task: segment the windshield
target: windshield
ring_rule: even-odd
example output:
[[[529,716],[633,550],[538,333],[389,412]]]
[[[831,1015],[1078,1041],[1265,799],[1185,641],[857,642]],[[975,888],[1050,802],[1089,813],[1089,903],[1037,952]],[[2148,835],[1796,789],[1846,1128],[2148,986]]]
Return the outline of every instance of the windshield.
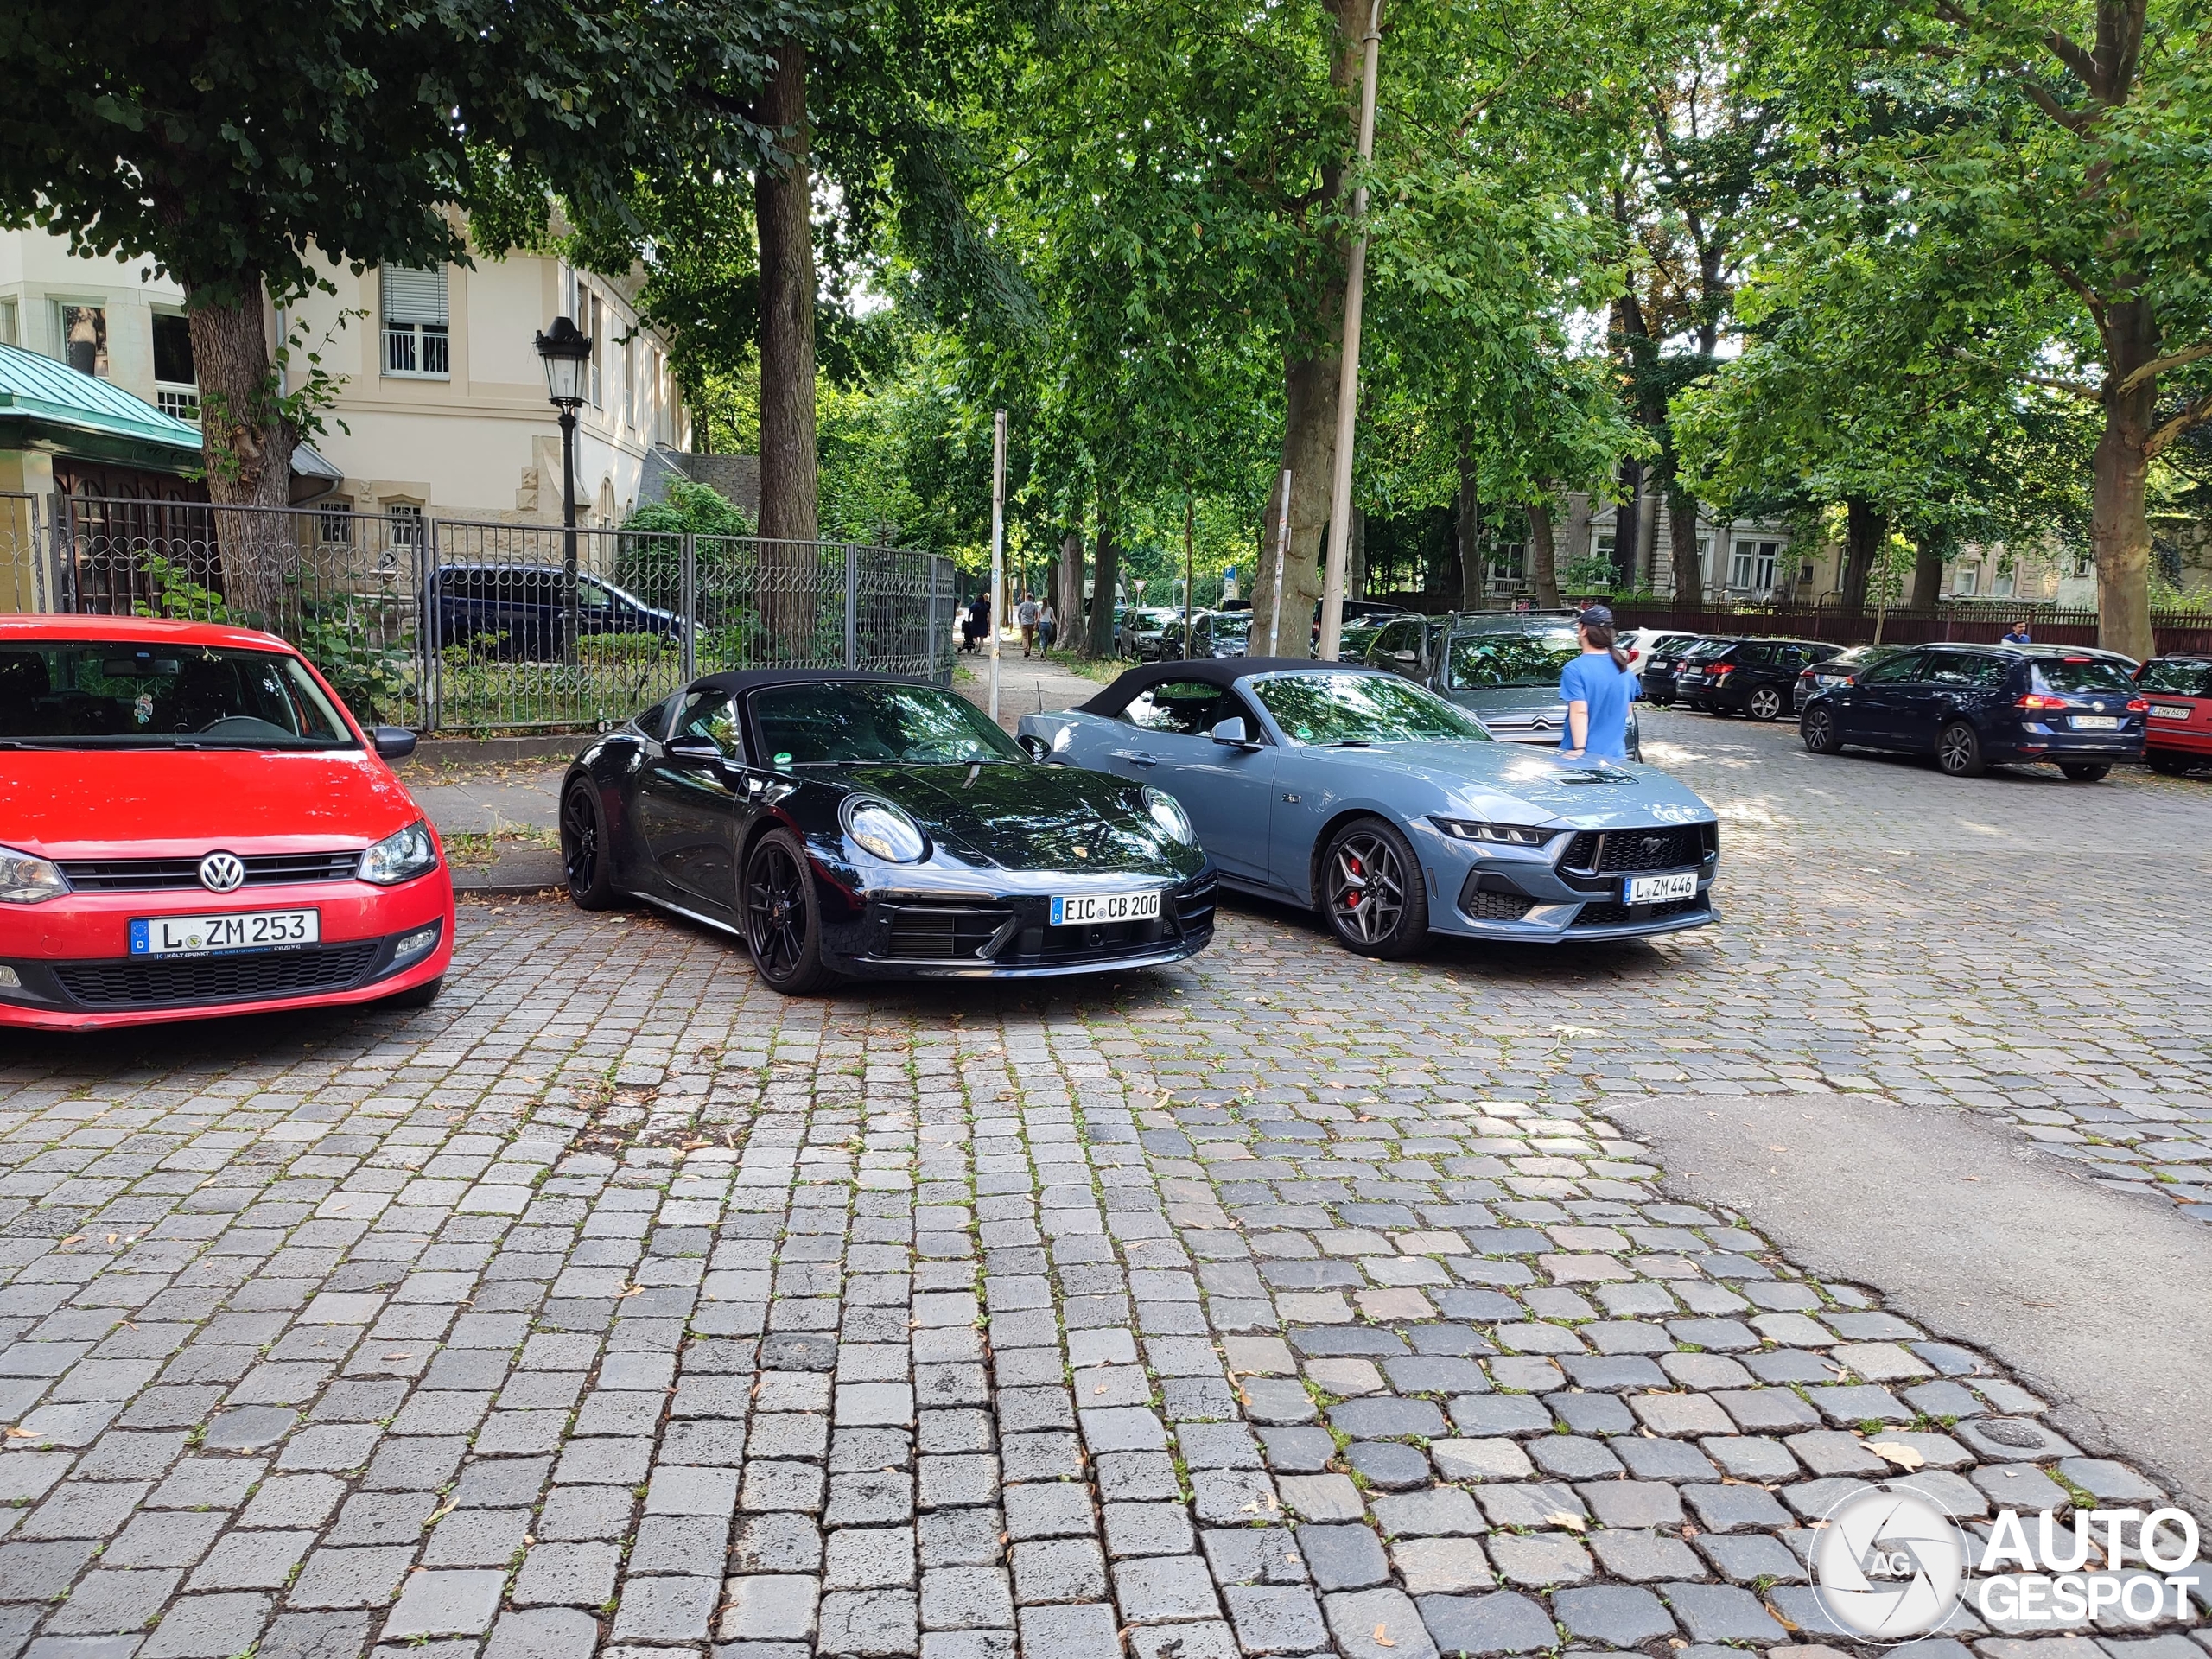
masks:
[[[2036,663],[2035,676],[2037,690],[2056,694],[2111,692],[2133,692],[2135,683],[2117,663],[2099,658],[2069,658],[2062,659],[2044,659]]]
[[[887,683],[832,683],[765,688],[753,696],[753,710],[765,753],[779,770],[798,766],[853,764],[938,765],[1023,760],[1022,752],[1000,728],[965,700],[931,687]]]
[[[1558,687],[1562,671],[1580,651],[1575,630],[1567,626],[1535,630],[1510,630],[1452,636],[1446,654],[1446,687],[1454,690],[1483,690],[1513,687]]]
[[[1251,627],[1251,618],[1249,613],[1218,614],[1211,624],[1212,638],[1218,643],[1226,642],[1242,643],[1247,639]]]
[[[2212,663],[2177,660],[2153,661],[2145,665],[2138,682],[2141,690],[2188,696],[2212,696]]]
[[[0,745],[12,741],[62,747],[202,747],[290,749],[359,747],[359,740],[301,661],[285,653],[233,648],[88,639],[27,642],[0,646]]]
[[[1255,681],[1253,691],[1267,711],[1294,741],[1318,745],[1436,740],[1489,741],[1488,734],[1474,721],[1426,690],[1398,677],[1334,672],[1294,673]]]

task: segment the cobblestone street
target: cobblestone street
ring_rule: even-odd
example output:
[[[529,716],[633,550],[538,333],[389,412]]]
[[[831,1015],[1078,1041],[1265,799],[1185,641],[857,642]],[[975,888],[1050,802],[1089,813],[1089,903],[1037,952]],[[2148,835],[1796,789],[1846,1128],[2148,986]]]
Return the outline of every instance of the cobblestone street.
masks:
[[[1017,989],[899,987],[791,1001],[763,990],[732,944],[652,914],[588,915],[551,898],[466,904],[445,997],[428,1012],[168,1027],[82,1040],[10,1037],[0,1063],[0,1659],[399,1659],[876,1656],[1195,1659],[1332,1652],[1356,1659],[1629,1651],[1687,1659],[1844,1640],[1808,1583],[1815,1523],[1858,1484],[1906,1476],[1973,1533],[1999,1508],[2157,1509],[2174,1489],[2163,1446],[2097,1445],[1988,1355],[1890,1309],[1867,1287],[1809,1277],[1735,1216],[1669,1196],[1662,1151],[1629,1138],[1605,1109],[1649,1094],[1872,1094],[1920,1112],[1992,1114],[1998,1146],[2124,1191],[2142,1215],[2212,1221],[2212,973],[2203,945],[2212,784],[2129,772],[2092,787],[2029,771],[1957,783],[1919,764],[1805,754],[1792,727],[1648,715],[1648,756],[1697,786],[1724,816],[1719,927],[1653,944],[1545,952],[1446,946],[1409,963],[1355,958],[1289,910],[1230,904],[1212,949],[1174,970]],[[2158,1614],[1995,1628],[1971,1611],[1914,1653],[1949,1659],[2207,1659],[2212,1573],[2177,1586],[2150,1570]],[[2201,1311],[2202,1284],[2161,1287]]]

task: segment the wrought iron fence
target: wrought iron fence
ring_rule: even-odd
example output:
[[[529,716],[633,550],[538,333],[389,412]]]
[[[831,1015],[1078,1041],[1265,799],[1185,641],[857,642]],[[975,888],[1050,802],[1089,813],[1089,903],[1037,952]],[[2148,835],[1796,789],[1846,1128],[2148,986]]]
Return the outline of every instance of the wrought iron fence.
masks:
[[[322,508],[231,509],[195,503],[0,495],[0,610],[172,616],[238,622],[276,632],[296,642],[361,716],[436,732],[594,728],[622,719],[703,672],[751,666],[853,667],[950,682],[956,594],[950,560],[895,548],[375,515]]]

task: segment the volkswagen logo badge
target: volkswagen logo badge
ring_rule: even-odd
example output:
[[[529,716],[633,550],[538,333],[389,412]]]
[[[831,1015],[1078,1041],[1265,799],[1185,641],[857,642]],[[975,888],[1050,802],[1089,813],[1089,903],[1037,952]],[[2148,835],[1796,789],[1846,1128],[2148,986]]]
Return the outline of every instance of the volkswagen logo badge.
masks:
[[[241,886],[245,877],[245,869],[242,861],[234,854],[226,851],[215,851],[206,855],[198,865],[198,874],[200,884],[211,892],[229,893]]]

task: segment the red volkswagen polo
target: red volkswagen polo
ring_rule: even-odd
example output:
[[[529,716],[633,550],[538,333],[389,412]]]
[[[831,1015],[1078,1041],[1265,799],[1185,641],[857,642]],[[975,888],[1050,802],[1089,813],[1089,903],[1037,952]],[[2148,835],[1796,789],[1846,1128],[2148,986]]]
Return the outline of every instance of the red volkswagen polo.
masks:
[[[451,881],[435,830],[385,761],[412,751],[414,734],[398,728],[365,733],[313,668],[278,638],[236,627],[115,616],[0,617],[0,1026],[74,1029],[351,1003],[422,1007],[435,998],[451,955],[454,912]]]

